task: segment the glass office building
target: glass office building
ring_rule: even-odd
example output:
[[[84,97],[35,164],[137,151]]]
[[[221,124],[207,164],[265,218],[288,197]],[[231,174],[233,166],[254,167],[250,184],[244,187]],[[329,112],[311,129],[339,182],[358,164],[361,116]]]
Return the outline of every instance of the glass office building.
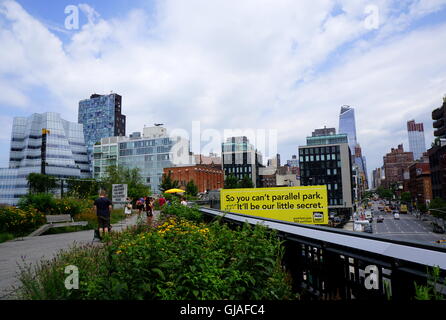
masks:
[[[90,172],[86,146],[84,140],[82,124],[65,121],[56,113],[45,113],[41,114],[34,114],[29,117],[16,117],[13,122],[10,155],[9,168],[0,169],[0,203],[14,205],[18,203],[19,198],[28,192],[27,177],[30,173],[42,173],[42,169],[46,174],[58,178],[88,178]],[[47,130],[47,135],[43,137],[43,129]],[[42,166],[42,160],[43,156],[45,160]]]
[[[413,154],[415,160],[421,159],[425,151],[426,153],[426,148],[424,132],[424,127],[423,123],[416,123],[415,120],[407,121],[408,138],[409,142],[409,149]]]
[[[355,115],[354,108],[347,106],[342,106],[339,118],[339,131],[338,129],[339,134],[347,134],[348,138],[348,142],[350,149],[351,154],[354,154],[355,150],[355,147],[357,143],[356,129],[355,120]]]
[[[126,116],[121,113],[122,97],[115,93],[107,95],[92,94],[89,99],[81,100],[79,103],[78,116],[78,123],[83,124],[83,130],[87,147],[87,151],[89,155],[89,160],[92,162],[93,146],[103,138],[126,135]]]
[[[94,176],[99,177],[103,176],[108,166],[115,165],[132,169],[138,168],[143,179],[143,183],[149,186],[154,193],[160,193],[159,187],[161,182],[164,169],[169,167],[194,164],[190,151],[189,140],[179,137],[172,137],[168,136],[165,128],[157,127],[144,128],[143,136],[139,133],[134,133],[128,137],[117,137],[105,138],[101,140],[101,145],[94,146]]]

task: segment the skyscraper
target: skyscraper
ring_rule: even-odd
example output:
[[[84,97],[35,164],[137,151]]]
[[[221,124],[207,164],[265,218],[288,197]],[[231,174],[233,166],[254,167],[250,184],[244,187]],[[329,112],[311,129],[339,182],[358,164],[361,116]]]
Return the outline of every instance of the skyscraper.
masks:
[[[423,123],[416,123],[415,120],[407,121],[408,138],[409,142],[409,151],[413,153],[414,159],[415,160],[421,159],[424,152],[426,152],[425,138],[424,133],[424,128]]]
[[[16,117],[13,121],[10,155],[9,168],[0,169],[0,202],[12,205],[17,204],[20,197],[28,193],[27,177],[31,173],[42,173],[59,178],[89,178],[89,166],[82,125],[64,120],[56,113],[44,113],[42,114],[34,114],[29,117]]]
[[[126,116],[121,113],[122,97],[115,93],[107,95],[92,94],[89,99],[81,100],[79,103],[78,116],[78,122],[83,124],[83,131],[84,135],[90,162],[92,161],[93,147],[94,144],[99,142],[103,138],[126,135]],[[90,165],[90,172],[92,168]]]
[[[350,149],[351,154],[355,154],[355,149],[357,142],[356,132],[355,117],[354,108],[349,106],[345,105],[341,107],[339,119],[339,131],[338,129],[339,134],[347,134],[348,138],[348,142]]]

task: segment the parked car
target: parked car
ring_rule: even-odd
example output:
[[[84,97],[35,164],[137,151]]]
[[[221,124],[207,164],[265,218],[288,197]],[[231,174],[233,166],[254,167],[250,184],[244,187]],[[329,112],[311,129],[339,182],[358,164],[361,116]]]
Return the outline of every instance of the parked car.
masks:
[[[400,219],[399,214],[400,213],[396,212],[394,214],[394,218],[395,220],[399,220]]]
[[[384,219],[383,215],[379,215],[377,219],[377,223],[381,222],[381,224],[384,220]]]

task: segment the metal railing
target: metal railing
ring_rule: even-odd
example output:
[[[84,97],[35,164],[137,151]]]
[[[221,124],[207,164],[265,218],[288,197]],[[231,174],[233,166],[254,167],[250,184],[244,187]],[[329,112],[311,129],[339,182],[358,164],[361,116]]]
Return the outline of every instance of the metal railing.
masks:
[[[410,300],[415,298],[415,282],[419,285],[426,285],[428,278],[428,268],[439,266],[441,274],[441,283],[443,283],[446,271],[446,248],[439,245],[432,245],[411,241],[401,241],[382,238],[367,234],[319,226],[290,223],[277,220],[225,212],[216,209],[201,207],[200,211],[210,218],[220,217],[226,223],[233,225],[240,225],[247,223],[254,225],[259,223],[277,231],[280,238],[284,240],[283,244],[285,249],[283,261],[283,266],[291,277],[294,291],[309,299],[336,300],[364,299],[393,300]],[[440,286],[440,290],[446,293],[445,287]]]

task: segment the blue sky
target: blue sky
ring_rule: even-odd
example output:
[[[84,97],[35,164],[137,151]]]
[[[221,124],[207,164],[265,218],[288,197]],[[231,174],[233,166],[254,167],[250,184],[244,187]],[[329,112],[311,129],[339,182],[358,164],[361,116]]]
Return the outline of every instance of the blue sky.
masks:
[[[444,35],[446,31],[446,0],[385,1],[318,1],[227,1],[177,0],[151,1],[91,1],[76,3],[69,1],[0,0],[0,42],[6,50],[0,51],[0,151],[0,167],[7,167],[11,124],[13,116],[28,116],[35,112],[57,111],[67,120],[77,121],[77,103],[93,93],[117,92],[123,96],[123,111],[127,116],[128,133],[157,122],[166,123],[168,130],[181,129],[191,132],[192,121],[200,121],[203,130],[247,129],[278,130],[278,151],[284,160],[289,159],[315,128],[326,126],[338,127],[339,108],[345,104],[355,107],[358,140],[366,157],[369,172],[382,164],[382,157],[393,147],[401,143],[408,149],[406,122],[412,119],[424,122],[427,146],[433,139],[430,112],[440,106],[446,90],[446,67]],[[76,5],[79,9],[79,30],[65,30],[66,5]],[[378,26],[370,29],[370,18],[378,19]],[[379,15],[370,17],[370,5]],[[86,12],[92,13],[94,18],[88,19]]]

